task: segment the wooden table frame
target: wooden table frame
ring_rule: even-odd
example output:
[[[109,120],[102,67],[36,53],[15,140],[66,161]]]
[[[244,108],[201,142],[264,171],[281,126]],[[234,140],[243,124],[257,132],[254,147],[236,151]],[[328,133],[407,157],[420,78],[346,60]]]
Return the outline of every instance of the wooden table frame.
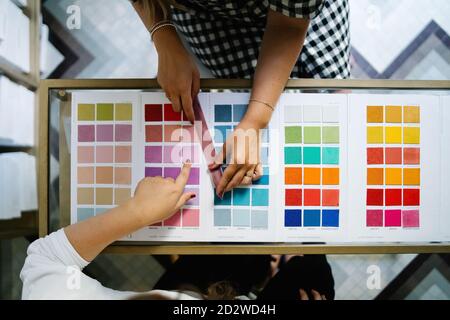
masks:
[[[375,254],[398,253],[450,253],[450,243],[394,243],[325,244],[283,243],[247,243],[243,244],[203,243],[159,243],[155,244],[141,243],[118,242],[105,249],[104,253],[151,254]],[[49,233],[49,210],[48,206],[49,168],[49,90],[60,90],[62,94],[66,90],[161,90],[155,79],[80,79],[78,80],[42,80],[39,89],[40,104],[39,125],[39,177],[38,181],[39,189],[39,235],[43,237]],[[450,91],[450,81],[420,81],[398,80],[351,80],[305,79],[294,79],[287,82],[286,89],[316,90],[336,89],[383,90],[413,90]],[[239,79],[206,79],[201,81],[201,89],[246,89],[251,88],[251,81]]]

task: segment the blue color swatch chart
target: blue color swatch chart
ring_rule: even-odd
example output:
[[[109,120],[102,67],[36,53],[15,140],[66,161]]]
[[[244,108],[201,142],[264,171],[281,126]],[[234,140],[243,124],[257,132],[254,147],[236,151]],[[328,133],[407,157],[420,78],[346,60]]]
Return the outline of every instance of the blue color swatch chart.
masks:
[[[271,189],[270,184],[271,174],[269,167],[273,160],[271,156],[270,130],[266,128],[261,130],[258,137],[260,145],[259,161],[262,165],[263,175],[259,180],[255,181],[249,186],[240,186],[224,194],[222,199],[217,196],[214,190],[214,198],[212,212],[213,219],[212,226],[218,233],[229,239],[239,240],[250,237],[256,240],[262,237],[275,227],[270,210]],[[223,145],[244,116],[248,106],[249,95],[245,93],[236,93],[232,94],[211,95],[207,104],[209,106],[208,115],[210,122],[209,127],[213,137],[214,147],[217,153],[221,151]],[[225,164],[223,170],[227,169]]]

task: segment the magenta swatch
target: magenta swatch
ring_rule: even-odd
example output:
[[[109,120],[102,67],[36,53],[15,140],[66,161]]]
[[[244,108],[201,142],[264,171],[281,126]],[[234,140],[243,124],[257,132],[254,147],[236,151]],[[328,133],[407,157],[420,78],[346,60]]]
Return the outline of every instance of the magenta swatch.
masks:
[[[151,177],[162,176],[162,168],[158,167],[146,167],[145,170],[145,177]]]
[[[388,227],[400,227],[401,225],[401,210],[385,210],[385,226]]]
[[[145,149],[145,162],[148,163],[161,163],[162,161],[162,147],[160,146],[146,146]]]
[[[94,125],[79,125],[78,128],[78,141],[81,142],[93,142],[95,139],[95,129]]]
[[[383,210],[367,210],[366,221],[366,226],[369,227],[382,227],[383,225]]]
[[[403,227],[408,228],[416,228],[420,226],[419,219],[419,210],[406,210],[402,212],[403,216]]]
[[[175,179],[177,178],[181,170],[180,168],[176,167],[168,167],[164,168],[164,175],[162,175],[166,178],[170,178],[168,177]]]
[[[187,184],[190,185],[199,185],[199,177],[200,173],[199,168],[191,168],[190,175]]]
[[[119,125],[115,125],[115,141],[123,142],[127,142],[132,140],[132,126],[130,125],[125,125],[121,124]]]
[[[104,142],[112,142],[113,140],[113,125],[97,125],[97,141]]]
[[[199,177],[200,171],[199,173],[199,168],[191,168],[190,175],[187,182],[187,185],[199,185]],[[180,173],[181,169],[180,168],[172,167],[168,167],[164,168],[164,177],[170,177],[174,179],[176,179]]]

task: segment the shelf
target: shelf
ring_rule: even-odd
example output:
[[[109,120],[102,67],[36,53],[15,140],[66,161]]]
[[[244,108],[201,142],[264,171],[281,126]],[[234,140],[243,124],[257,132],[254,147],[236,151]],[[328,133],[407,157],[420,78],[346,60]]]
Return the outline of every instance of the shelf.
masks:
[[[12,145],[11,145],[0,145],[0,154],[3,153],[20,152],[33,153],[35,149],[35,147],[31,146]]]
[[[38,216],[37,211],[30,211],[28,212],[23,212],[21,218],[12,219],[6,220],[0,220],[0,239],[9,239],[21,237],[34,236],[38,236]]]
[[[0,55],[0,74],[5,76],[14,82],[23,86],[36,93],[36,99],[35,108],[37,109],[39,98],[37,92],[40,80],[40,46],[41,12],[41,1],[37,0],[27,0],[26,7],[19,7],[30,20],[30,72],[26,73],[18,67]],[[37,211],[23,212],[21,218],[6,220],[0,220],[0,239],[8,239],[20,237],[38,236],[38,216]],[[13,145],[0,145],[0,153],[17,152],[25,152],[31,154],[35,154],[37,149],[33,146]],[[36,125],[39,122],[35,120]]]
[[[402,244],[398,243],[392,244],[360,244],[356,245],[348,244],[313,244],[291,243],[251,244],[198,243],[169,243],[150,245],[141,245],[133,243],[116,242],[118,243],[108,246],[102,253],[113,254],[160,255],[181,254],[197,255],[198,254],[236,254],[240,255],[247,254],[398,254],[421,253],[450,253],[450,246],[445,243],[424,243]]]
[[[0,72],[12,80],[12,81],[22,85],[33,91],[37,90],[38,84],[38,80],[30,74],[25,73],[19,68],[4,58],[0,56]]]

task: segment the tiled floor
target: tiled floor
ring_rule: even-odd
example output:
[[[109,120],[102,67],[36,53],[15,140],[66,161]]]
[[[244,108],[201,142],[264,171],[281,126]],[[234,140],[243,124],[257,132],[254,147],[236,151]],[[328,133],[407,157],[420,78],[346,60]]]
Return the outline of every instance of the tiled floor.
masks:
[[[450,0],[350,0],[351,17],[352,67],[352,78],[433,79],[450,79]],[[65,26],[67,5],[80,5],[82,17],[81,29],[72,31],[74,37],[94,55],[94,60],[78,74],[78,78],[110,78],[155,77],[157,69],[157,55],[147,33],[127,0],[46,0],[45,7]],[[328,257],[335,277],[337,299],[373,299],[396,277],[410,261],[414,259],[415,255],[363,255],[351,256],[333,255]],[[105,255],[96,260],[87,271],[98,278],[102,283],[117,289],[144,290],[152,286],[164,270],[152,257],[134,256]],[[3,297],[16,298],[20,297],[20,284],[18,273],[25,256],[26,241],[22,240],[15,240],[11,242],[2,242],[2,257],[7,254],[11,260],[1,259],[2,270],[9,270],[7,277],[1,284]],[[405,299],[450,299],[449,281],[439,272],[432,270]],[[369,265],[379,267],[381,289],[369,289],[367,284]],[[209,72],[202,67],[202,77],[210,76]]]

